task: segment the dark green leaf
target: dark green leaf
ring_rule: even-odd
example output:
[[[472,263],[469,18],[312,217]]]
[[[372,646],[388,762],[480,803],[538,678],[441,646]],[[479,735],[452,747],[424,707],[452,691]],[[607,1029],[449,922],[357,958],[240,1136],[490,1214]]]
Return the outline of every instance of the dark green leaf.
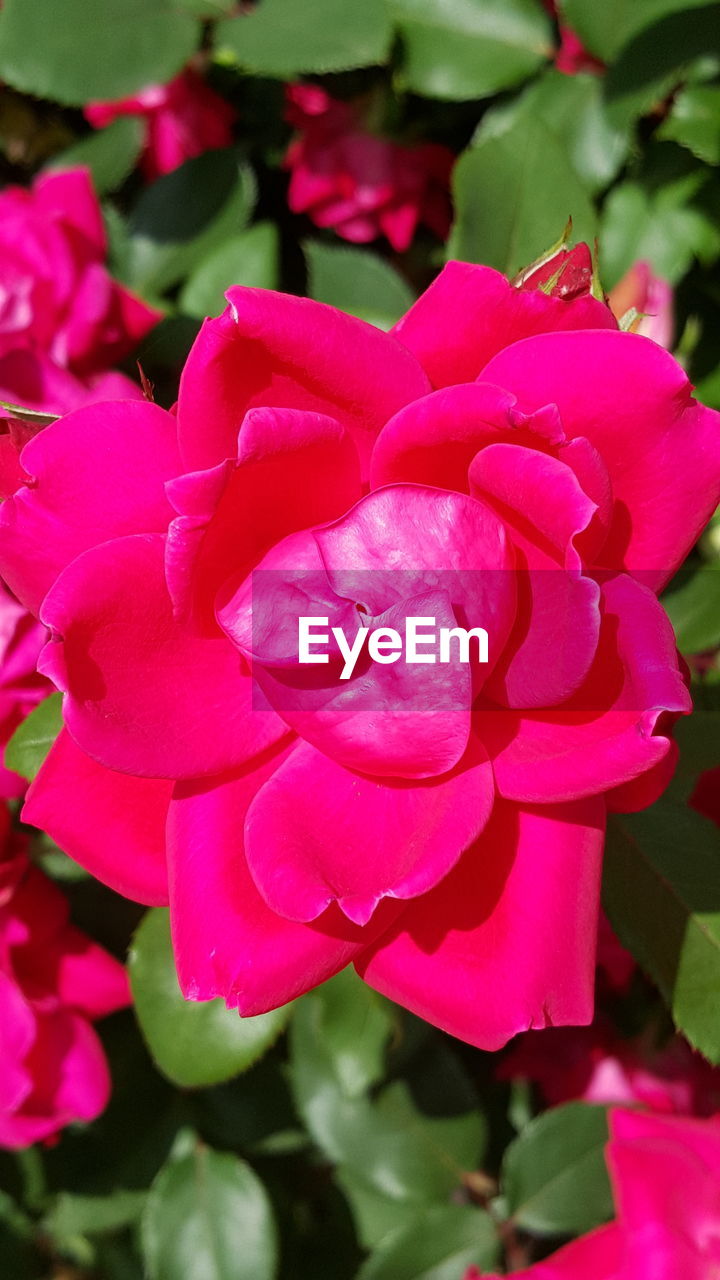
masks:
[[[662,601],[675,630],[678,646],[683,653],[696,654],[715,648],[720,642],[720,567],[701,566],[681,584],[664,595]]]
[[[566,1235],[583,1233],[608,1220],[613,1214],[612,1196],[604,1158],[604,1148],[608,1138],[606,1112],[604,1108],[573,1102],[547,1111],[528,1124],[507,1149],[503,1163],[501,1182],[510,1215],[517,1226],[539,1234]]]
[[[290,1006],[251,1018],[242,1018],[219,999],[206,1002],[185,1001],[178,985],[171,944],[168,911],[158,907],[148,912],[135,933],[129,957],[129,971],[137,1017],[149,1048],[159,1068],[169,1079],[184,1087],[208,1086],[226,1080],[249,1067],[274,1043],[288,1019]]]
[[[608,71],[604,85],[607,102],[613,118],[626,121],[656,109],[678,85],[678,83],[709,57],[720,55],[720,3],[667,14],[652,25],[637,33],[624,47],[620,55]]]
[[[459,1280],[467,1267],[474,1265],[484,1270],[498,1262],[499,1243],[494,1226],[488,1214],[477,1209],[455,1205],[432,1205],[405,1226],[393,1232],[371,1255],[357,1273],[356,1280]]]
[[[171,1162],[160,1172],[149,1193],[142,1229],[144,1254],[150,1280],[188,1280],[190,1273],[194,1280],[273,1280],[277,1273],[277,1243],[275,1222],[267,1194],[260,1180],[248,1165],[233,1155],[216,1153],[200,1145],[193,1154]]]
[[[165,84],[184,66],[199,44],[200,28],[196,18],[180,12],[173,0],[82,0],[5,0],[0,18],[0,77],[19,90],[70,105],[82,105],[93,100],[111,100],[126,97],[153,83]]]
[[[569,26],[576,31],[591,51],[606,60],[611,60],[631,38],[669,14],[688,11],[688,21],[692,22],[692,12],[696,9],[713,4],[713,0],[601,0],[563,0],[563,15]]]
[[[448,0],[440,5],[434,0],[390,0],[391,9],[397,21],[403,44],[402,79],[412,91],[431,97],[454,100],[484,97],[513,86],[530,76],[552,52],[552,37],[549,19],[535,0],[485,0],[481,5],[475,0]]]
[[[337,247],[309,240],[304,246],[308,267],[310,296],[319,301],[328,303],[385,330],[390,329],[415,300],[415,296],[403,277],[381,257],[366,250],[343,246]]]
[[[144,191],[130,217],[127,269],[128,280],[137,289],[150,295],[161,292],[179,281],[228,238],[244,229],[251,215],[257,193],[252,171],[239,161],[233,149],[208,151],[161,178]]]
[[[143,142],[144,128],[143,122],[135,117],[121,117],[108,126],[89,135],[54,157],[48,167],[54,170],[85,166],[90,169],[95,190],[100,194],[116,190],[133,170],[139,156]]]
[[[264,0],[256,9],[218,24],[216,37],[218,56],[234,60],[244,69],[259,75],[289,78],[301,73],[324,73],[385,62],[388,55],[391,38],[391,26],[383,0],[363,0],[362,5],[353,0],[313,0],[312,6],[298,4],[296,0]]]
[[[528,112],[515,115],[499,132],[481,134],[477,143],[462,154],[455,168],[453,184],[456,216],[449,247],[449,256],[490,265],[513,275],[556,240],[571,215],[577,239],[593,241],[594,211],[584,186],[576,173],[566,149],[543,121]]]
[[[43,1222],[43,1228],[55,1239],[61,1242],[75,1236],[114,1231],[138,1221],[145,1205],[147,1193],[143,1191],[130,1191],[119,1189],[108,1196],[83,1195],[61,1192]]]
[[[62,695],[58,692],[52,694],[36,707],[16,730],[6,748],[4,760],[6,767],[32,781],[39,770],[62,727]]]
[[[720,1026],[717,1015],[717,994],[720,989],[720,832],[715,825],[686,806],[662,801],[642,813],[612,817],[608,832],[603,890],[606,909],[619,936],[660,989],[679,1031],[714,1064],[720,1062]]]
[[[611,288],[636,260],[647,259],[658,274],[675,284],[689,269],[695,256],[709,264],[720,254],[720,230],[713,212],[704,208],[700,199],[706,179],[705,173],[698,171],[661,187],[657,192],[648,192],[640,182],[628,181],[616,187],[610,194],[604,206],[600,240],[603,282]]]
[[[720,86],[690,85],[675,96],[670,114],[661,126],[657,136],[662,139],[674,141],[687,148],[699,159],[711,165],[720,165]]]
[[[179,299],[180,310],[185,314],[200,318],[219,315],[226,305],[224,293],[232,284],[271,289],[276,288],[278,283],[278,257],[279,249],[277,227],[271,222],[260,222],[249,229],[225,240],[196,267],[181,292]]]

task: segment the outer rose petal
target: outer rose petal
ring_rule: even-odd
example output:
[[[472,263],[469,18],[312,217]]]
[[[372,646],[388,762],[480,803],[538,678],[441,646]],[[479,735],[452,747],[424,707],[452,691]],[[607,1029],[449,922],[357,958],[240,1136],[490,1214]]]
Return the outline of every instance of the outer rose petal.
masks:
[[[46,831],[62,849],[99,879],[121,894],[146,905],[166,905],[168,898],[165,846],[165,825],[173,784],[164,780],[137,778],[111,771],[93,760],[78,748],[66,730],[62,730],[28,792],[23,812],[23,820]]]
[[[4,503],[0,512],[0,571],[16,595],[37,614],[44,597],[63,569],[80,553],[97,544],[129,533],[164,531],[173,514],[164,492],[164,483],[180,469],[174,418],[159,407],[145,402],[123,401],[81,408],[50,425],[26,445],[20,462],[31,478],[29,484]]]
[[[178,420],[181,449],[188,467],[209,467],[233,455],[239,427],[247,410],[257,406],[280,406],[312,410],[333,416],[351,431],[362,459],[366,460],[379,429],[400,407],[430,390],[426,376],[412,356],[392,337],[327,305],[266,290],[236,287],[227,291],[229,307],[219,318],[206,321],[189,355],[180,384]]]
[[[168,846],[173,938],[180,984],[187,998],[203,1000],[219,996],[246,1016],[260,1013],[288,1002],[339,971],[393,918],[393,904],[379,908],[376,922],[362,930],[351,924],[335,906],[310,926],[282,919],[269,909],[257,891],[245,861],[242,833],[247,809],[257,791],[271,775],[283,757],[277,756],[232,778],[178,783],[169,813]]]
[[[597,562],[615,572],[624,567],[659,589],[683,560],[720,500],[720,414],[694,402],[685,372],[669,354],[652,341],[635,334],[615,332],[546,334],[518,343],[499,354],[484,371],[483,378],[515,392],[522,407],[528,410],[556,402],[567,437],[585,436],[598,449],[610,473],[615,502],[613,527]]]
[[[34,204],[45,218],[58,220],[79,233],[87,257],[104,258],[107,250],[107,241],[100,203],[95,193],[89,168],[77,167],[68,170],[41,174],[33,185]]]
[[[518,290],[500,273],[490,268],[454,261],[446,265],[433,283],[391,331],[417,358],[436,388],[475,380],[495,354],[517,341],[532,335],[560,330],[617,328],[617,323],[608,307],[589,296],[570,300],[551,297],[541,292]],[[488,374],[482,380],[503,386],[508,384]]]
[[[427,782],[371,778],[349,771],[302,742],[259,790],[248,811],[245,826],[245,842],[249,869],[259,890],[271,909],[289,920],[315,920],[335,900],[351,921],[364,926],[383,897],[412,899],[436,885],[478,835],[488,819],[493,801],[492,771],[484,754],[461,769]]]
[[[355,965],[363,978],[373,987],[449,1033],[487,1050],[496,1050],[519,1031],[551,1025],[589,1023],[593,1012],[595,945],[605,813],[601,797],[573,804],[524,810],[498,801],[484,833],[436,888],[406,907],[401,918]]]
[[[668,618],[649,590],[624,574],[603,584],[604,618],[596,662],[585,684],[563,707],[524,715],[487,707],[478,711],[478,731],[491,756],[498,789],[507,798],[534,803],[572,799],[623,786],[661,764],[672,748],[663,717],[667,711],[672,719],[691,710],[691,701],[678,665],[675,639]],[[662,770],[652,778],[648,802],[656,797],[657,782],[666,779]],[[616,808],[623,810],[640,806],[624,802],[621,790]]]
[[[145,777],[189,777],[215,773],[238,765],[281,737],[286,728],[271,709],[254,711],[259,699],[235,649],[219,631],[213,636],[201,635],[174,620],[163,569],[165,539],[158,534],[115,539],[81,555],[65,570],[44,602],[43,619],[56,637],[43,652],[40,666],[66,694],[63,717],[71,735],[84,751],[110,768]]]
[[[624,1241],[623,1231],[616,1222],[597,1229],[562,1248],[546,1260],[524,1270],[513,1272],[513,1280],[623,1280],[625,1273],[623,1269]],[[464,1280],[501,1280],[501,1277],[483,1276],[478,1272],[469,1272]],[[641,1275],[637,1272],[637,1280],[641,1280]]]

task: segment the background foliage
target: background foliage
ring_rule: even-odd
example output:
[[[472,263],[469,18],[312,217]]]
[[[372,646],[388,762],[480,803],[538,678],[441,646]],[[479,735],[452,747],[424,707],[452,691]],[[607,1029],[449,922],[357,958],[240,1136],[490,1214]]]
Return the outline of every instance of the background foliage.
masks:
[[[138,356],[160,402],[173,403],[179,369],[203,316],[221,311],[225,286],[239,283],[309,294],[389,328],[449,254],[514,273],[555,241],[570,215],[577,238],[598,239],[602,282],[609,291],[636,260],[644,259],[675,288],[677,352],[706,403],[720,406],[720,5],[700,0],[564,0],[563,17],[596,61],[593,69],[565,75],[555,66],[558,26],[540,0],[263,0],[256,5],[203,0],[4,0],[0,20],[0,135],[3,181],[24,183],[42,168],[88,164],[103,202],[114,275],[164,312]],[[606,1137],[605,1108],[574,1101],[544,1112],[531,1088],[499,1079],[497,1057],[469,1049],[389,1005],[347,972],[285,1010],[242,1022],[220,1004],[185,1005],[174,976],[165,911],[141,912],[89,879],[45,839],[35,838],[34,855],[69,894],[77,923],[123,958],[128,947],[135,1011],[114,1015],[101,1028],[115,1080],[112,1102],[99,1122],[66,1132],[56,1147],[0,1154],[0,1270],[10,1278],[131,1280],[458,1280],[471,1262],[483,1269],[526,1261],[610,1218],[612,1210],[602,1150]],[[702,771],[719,765],[720,534],[713,524],[666,597],[682,649],[693,661],[697,712],[680,728],[681,764],[669,797],[648,813],[617,819],[608,841],[605,899],[611,921],[644,970],[612,1012],[623,1035],[650,1026],[659,1039],[675,1025],[712,1063],[720,1063],[720,844],[717,827],[686,804]],[[338,99],[370,101],[373,128],[396,139],[445,143],[458,157],[452,180],[454,219],[448,247],[424,229],[401,255],[381,241],[353,247],[288,211],[283,157],[292,132],[284,117],[284,83],[300,79],[321,83]],[[90,101],[118,99],[174,77],[191,61],[238,114],[233,145],[207,152],[147,184],[141,172],[142,125],[132,115],[94,132],[81,111]],[[8,750],[10,766],[32,778],[59,725],[56,697],[28,718]]]

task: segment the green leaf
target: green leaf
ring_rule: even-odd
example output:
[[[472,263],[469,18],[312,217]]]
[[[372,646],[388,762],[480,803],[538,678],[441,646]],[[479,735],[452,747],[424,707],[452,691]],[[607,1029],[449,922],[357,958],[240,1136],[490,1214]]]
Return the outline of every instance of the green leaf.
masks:
[[[612,60],[629,40],[667,15],[679,12],[689,11],[688,22],[693,22],[695,10],[707,5],[712,5],[715,0],[601,0],[563,0],[563,16],[568,25],[577,32],[589,49],[598,56],[608,61]]]
[[[153,83],[165,84],[180,71],[198,46],[201,30],[197,19],[179,11],[173,0],[93,0],[89,5],[86,0],[5,0],[0,17],[0,78],[21,91],[76,107],[93,100],[112,100],[126,97]]]
[[[392,29],[383,0],[365,0],[359,5],[356,0],[313,0],[312,6],[298,4],[296,0],[264,0],[255,10],[217,24],[216,51],[220,58],[235,60],[245,71],[272,77],[289,78],[302,73],[325,73],[386,62],[389,53]]]
[[[172,951],[168,910],[159,908],[148,911],[135,933],[129,956],[129,972],[136,1013],[145,1039],[157,1066],[170,1080],[183,1087],[199,1087],[219,1083],[248,1068],[274,1043],[288,1020],[291,1006],[253,1017],[243,1018],[227,1008],[221,999],[204,1002],[185,1001],[179,988]]]
[[[691,85],[682,90],[675,96],[670,114],[662,124],[656,136],[660,139],[674,141],[687,148],[699,159],[711,165],[720,165],[720,86]]]
[[[62,695],[56,691],[38,705],[21,724],[10,739],[5,751],[4,762],[7,768],[32,781],[38,772],[62,727]]]
[[[47,168],[54,170],[61,170],[85,165],[90,169],[95,189],[100,195],[116,190],[124,182],[135,166],[143,144],[144,130],[143,122],[135,117],[121,117],[105,128],[96,131],[53,157]]]
[[[397,21],[403,45],[401,76],[407,87],[418,94],[449,100],[481,98],[513,86],[528,78],[552,53],[552,31],[549,19],[535,0],[485,0],[479,5],[476,0],[447,0],[441,5],[435,0],[390,0],[391,9]]]
[[[678,646],[683,653],[696,654],[715,648],[720,642],[720,567],[700,566],[690,576],[682,575],[685,579],[679,586],[673,585],[670,591],[663,596],[662,601],[675,630]]]
[[[269,222],[259,222],[246,231],[225,240],[205,258],[194,270],[180,293],[179,304],[182,313],[200,318],[219,315],[226,305],[224,293],[232,284],[270,289],[277,288],[279,269],[279,240],[276,226]]]
[[[720,1064],[720,1026],[717,1015],[717,994],[720,989],[720,832],[714,824],[686,806],[665,799],[642,813],[613,816],[608,827],[603,888],[604,906],[617,933],[661,991],[679,1031],[712,1062]]]
[[[150,295],[161,292],[177,283],[229,237],[243,230],[250,218],[256,197],[256,186],[252,170],[240,162],[234,149],[208,151],[161,178],[144,191],[130,217],[126,270],[128,282],[136,289]]]
[[[312,298],[329,304],[358,317],[387,331],[415,301],[415,296],[403,277],[379,255],[358,248],[329,246],[317,241],[308,241],[303,245],[308,267],[308,291]]]
[[[605,202],[600,237],[600,256],[605,287],[612,287],[638,259],[647,259],[656,272],[675,284],[687,273],[695,257],[709,265],[720,253],[720,229],[712,210],[703,208],[702,200],[707,173],[699,170],[653,191],[648,190],[638,181],[627,181],[616,187]]]
[[[493,1266],[498,1261],[499,1244],[494,1225],[488,1214],[478,1209],[457,1205],[433,1205],[413,1218],[410,1223],[394,1231],[366,1261],[357,1273],[356,1280],[458,1280],[467,1268],[474,1265],[483,1269]]]
[[[410,1082],[400,1079],[383,1090],[376,1100],[356,1091],[363,1074],[368,1085],[376,1075],[380,1023],[367,1021],[367,1033],[356,1031],[353,1051],[350,1019],[361,1021],[357,1014],[348,1015],[338,987],[328,996],[327,985],[299,1001],[291,1030],[291,1082],[298,1110],[319,1147],[331,1160],[351,1170],[352,1181],[372,1193],[383,1195],[402,1205],[410,1201],[416,1205],[446,1199],[461,1182],[465,1172],[477,1167],[484,1138],[484,1123],[474,1093],[454,1055],[440,1043],[424,1052],[421,1074]],[[366,1039],[374,1046],[369,1062]],[[357,1066],[347,1058],[354,1054]]]
[[[512,1220],[519,1228],[540,1234],[567,1235],[583,1233],[608,1220],[613,1214],[612,1196],[604,1158],[604,1149],[608,1136],[605,1108],[573,1102],[547,1111],[528,1124],[507,1149],[502,1166],[501,1185]]]
[[[232,1155],[222,1154],[199,1146],[193,1154],[167,1164],[155,1180],[149,1194],[142,1226],[143,1250],[150,1280],[187,1280],[190,1272],[195,1280],[273,1280],[277,1273],[277,1233],[271,1205],[263,1185],[248,1164]]]
[[[347,968],[297,1004],[297,1012],[302,1019],[303,1027],[294,1043],[295,1062],[302,1074],[316,1064],[332,1089],[344,1097],[357,1098],[383,1078],[385,1060],[385,1052],[393,1027],[392,1007],[357,976],[353,969]],[[306,1039],[312,1025],[321,1027],[322,1045],[312,1046]]]
[[[60,1242],[76,1236],[115,1231],[138,1221],[146,1203],[147,1192],[119,1189],[108,1195],[81,1195],[63,1191],[57,1196],[52,1208],[43,1221],[43,1229]]]
[[[720,4],[716,4],[667,14],[652,25],[640,31],[624,46],[620,55],[608,71],[604,85],[608,107],[614,118],[627,121],[654,110],[677,87],[679,82],[708,59],[720,55]]]
[[[566,149],[543,121],[527,111],[516,114],[496,132],[483,134],[477,143],[462,154],[455,168],[453,185],[456,216],[449,247],[449,256],[493,266],[511,275],[538,256],[548,244],[553,243],[571,215],[576,239],[592,241],[595,222],[593,208],[586,190],[573,167]]]
[[[589,191],[601,190],[611,182],[626,158],[629,147],[629,132],[609,119],[604,100],[602,78],[591,74],[565,75],[551,67],[525,91],[517,105],[519,110],[527,111],[541,118],[554,135],[559,144],[567,150],[569,160]]]

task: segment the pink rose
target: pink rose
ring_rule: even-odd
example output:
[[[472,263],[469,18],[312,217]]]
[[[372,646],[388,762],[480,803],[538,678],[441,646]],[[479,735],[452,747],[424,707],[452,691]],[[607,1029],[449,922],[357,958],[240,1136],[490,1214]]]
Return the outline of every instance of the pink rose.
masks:
[[[231,288],[225,314],[204,324],[183,372],[176,414],[139,401],[80,408],[30,440],[21,459],[30,481],[0,511],[0,567],[13,590],[52,630],[40,667],[64,691],[65,728],[29,792],[24,814],[100,878],[142,903],[170,903],[180,982],[189,998],[221,997],[248,1015],[282,1004],[353,962],[368,983],[454,1035],[493,1049],[521,1029],[591,1020],[600,869],[606,809],[642,807],[662,791],[675,763],[668,726],[691,707],[670,626],[655,595],[694,542],[720,497],[720,415],[695,403],[686,375],[669,354],[645,338],[620,332],[603,302],[518,290],[493,269],[451,262],[390,334],[314,301],[255,289]],[[359,624],[402,626],[409,613],[488,629],[490,661],[424,666],[362,662],[345,681],[336,653],[326,668],[298,664],[298,616],[326,615],[352,635]]]
[[[607,1155],[617,1219],[570,1244],[545,1261],[513,1274],[517,1280],[711,1280],[720,1266],[720,1125],[717,1121],[660,1117],[632,1111],[616,1110],[611,1113]],[[482,1280],[476,1269],[470,1269],[464,1280]]]
[[[288,87],[288,121],[300,132],[288,149],[284,165],[291,171],[288,200],[292,212],[308,214],[317,227],[332,227],[338,235],[351,242],[366,243],[383,234],[398,253],[408,249],[419,223],[425,223],[440,239],[446,239],[450,225],[449,179],[455,156],[446,147],[431,143],[407,147],[366,131],[361,104],[336,101],[317,85],[297,84]]]
[[[677,1035],[661,1048],[656,1048],[644,1038],[623,1039],[608,1020],[599,1018],[588,1028],[554,1028],[521,1036],[500,1065],[497,1076],[502,1079],[521,1078],[537,1084],[547,1105],[552,1106],[575,1099],[598,1104],[638,1104],[656,1112],[708,1116],[720,1110],[720,1072],[712,1067]]]
[[[654,274],[649,263],[639,260],[628,271],[610,293],[608,301],[613,312],[619,321],[631,309],[636,309],[640,316],[634,327],[634,331],[644,335],[668,349],[672,349],[674,329],[674,296],[672,286],[664,279]]]
[[[0,1061],[0,1147],[18,1148],[51,1138],[71,1122],[93,1120],[106,1106],[110,1091],[110,1078],[103,1049],[91,1022],[127,1005],[130,997],[124,969],[120,963],[69,923],[67,904],[60,890],[26,859],[24,839],[10,832],[7,807],[0,810],[0,991],[2,995],[3,1052]]]
[[[125,357],[161,316],[110,277],[106,267],[107,244],[101,209],[86,169],[40,175],[30,189],[10,185],[0,192],[0,399],[47,411],[65,411],[99,396],[141,394],[135,384],[118,374],[107,375],[107,369]]]
[[[137,115],[145,121],[145,136],[142,159],[142,167],[148,182],[173,170],[189,159],[211,149],[229,146],[232,142],[236,113],[229,103],[208,86],[203,77],[190,67],[168,84],[149,86],[136,95],[119,101],[90,103],[85,109],[86,119],[96,128],[105,127],[119,117]]]
[[[2,755],[15,730],[37,704],[53,690],[49,681],[37,672],[37,659],[47,639],[47,631],[28,611],[13,598],[0,581],[0,751]],[[0,796],[4,799],[19,797],[25,793],[26,781],[0,764]]]

